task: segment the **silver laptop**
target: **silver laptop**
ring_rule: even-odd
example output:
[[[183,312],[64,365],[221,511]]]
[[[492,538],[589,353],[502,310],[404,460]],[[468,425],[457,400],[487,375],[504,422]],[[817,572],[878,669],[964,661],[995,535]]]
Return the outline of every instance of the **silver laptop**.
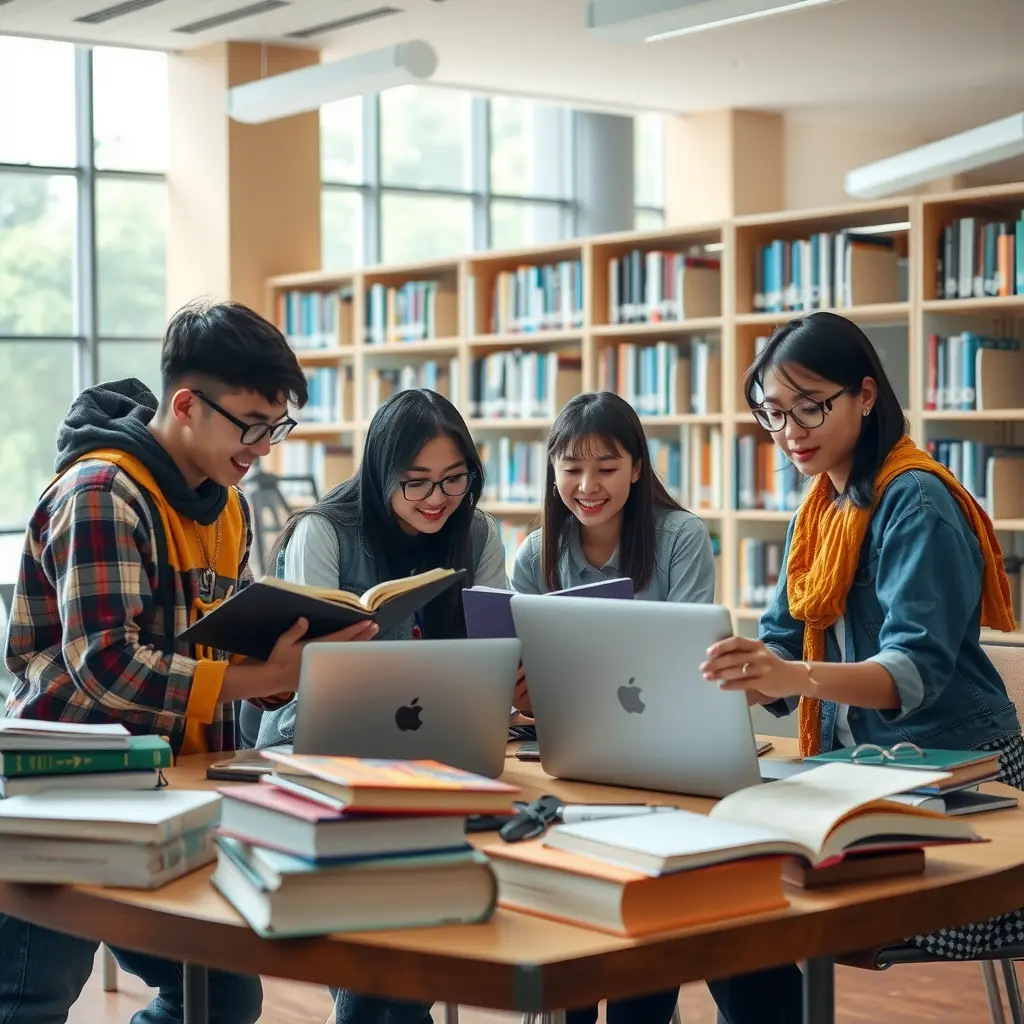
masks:
[[[521,649],[518,639],[455,640],[334,643],[311,643],[303,651],[293,746],[295,753],[394,759],[431,759],[488,777],[498,777],[504,769],[509,717]]]
[[[523,648],[523,664],[535,717],[542,768],[554,777],[715,797],[761,782],[753,730],[744,693],[723,691],[702,676],[699,668],[711,643],[732,635],[730,614],[721,606],[617,600],[581,601],[551,596],[514,595],[511,600],[512,613]]]

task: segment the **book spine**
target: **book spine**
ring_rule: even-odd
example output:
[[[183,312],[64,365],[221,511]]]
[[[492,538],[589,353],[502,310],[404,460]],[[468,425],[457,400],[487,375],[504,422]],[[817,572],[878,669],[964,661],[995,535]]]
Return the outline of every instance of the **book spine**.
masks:
[[[156,749],[131,749],[120,751],[73,752],[7,753],[0,754],[0,774],[7,778],[80,773],[93,773],[132,770],[156,769],[169,767],[171,762],[170,747],[164,746]]]

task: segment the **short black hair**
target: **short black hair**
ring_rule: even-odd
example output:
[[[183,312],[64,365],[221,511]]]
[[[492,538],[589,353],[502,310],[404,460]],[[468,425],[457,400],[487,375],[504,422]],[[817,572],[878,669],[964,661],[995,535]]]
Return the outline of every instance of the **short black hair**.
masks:
[[[308,399],[308,381],[293,351],[282,333],[276,326],[248,307],[238,302],[196,300],[179,309],[170,319],[163,340],[161,356],[162,385],[165,399],[183,380],[196,378],[231,389],[249,390],[260,394],[270,402],[278,402],[283,397],[296,407],[303,407]]]
[[[744,377],[744,395],[751,409],[760,404],[765,377],[775,369],[796,391],[800,390],[785,371],[786,365],[799,366],[823,380],[844,388],[851,395],[860,394],[864,378],[871,377],[877,385],[877,397],[869,415],[864,419],[860,436],[854,449],[850,476],[843,496],[860,508],[869,508],[873,505],[875,477],[893,447],[907,431],[906,418],[876,350],[862,329],[846,318],[824,310],[790,321],[776,329]]]

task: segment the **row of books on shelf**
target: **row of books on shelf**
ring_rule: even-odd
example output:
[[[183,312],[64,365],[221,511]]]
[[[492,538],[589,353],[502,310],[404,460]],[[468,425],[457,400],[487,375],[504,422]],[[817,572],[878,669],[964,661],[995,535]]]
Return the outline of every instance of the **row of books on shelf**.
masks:
[[[685,347],[671,341],[659,341],[649,345],[626,343],[604,347],[598,357],[598,390],[615,392],[625,398],[640,415],[651,416],[690,414],[707,415],[721,412],[721,364],[720,347],[717,339],[693,337]]]
[[[735,439],[735,507],[739,510],[761,509],[775,511],[791,511],[797,508],[803,496],[805,478],[776,444],[757,435],[746,432]]]
[[[1015,519],[1024,517],[1024,445],[1000,445],[961,439],[931,439],[926,446],[931,455],[948,469],[979,502],[992,519]]]
[[[506,419],[553,418],[569,399],[582,391],[582,362],[578,356],[567,356],[554,352],[511,350],[493,353],[472,363],[469,387],[469,414],[471,418]]]
[[[744,608],[764,608],[773,597],[781,573],[784,544],[782,540],[754,538],[748,536],[739,538],[737,556],[738,604]]]
[[[289,290],[279,292],[277,298],[277,323],[292,347],[298,351],[333,348],[339,344],[339,319],[342,301],[351,301],[350,291],[344,297],[336,290]]]
[[[397,368],[370,368],[365,371],[366,400],[367,418],[371,417],[378,407],[394,393],[408,389],[428,388],[456,402],[460,391],[460,361],[456,358],[444,360],[430,360]]]
[[[489,331],[496,334],[515,333],[530,333],[549,330],[570,330],[583,326],[583,268],[580,260],[563,260],[554,264],[522,265],[513,270],[499,272],[493,281],[488,322]],[[471,284],[469,309],[474,309],[473,288]]]
[[[347,479],[354,473],[356,462],[354,452],[350,446],[323,442],[296,442],[279,445],[274,473],[280,477],[301,479],[284,479],[280,484],[281,494],[289,501],[307,503],[314,497],[309,481],[315,486],[317,495],[322,496],[330,487]]]
[[[721,260],[709,256],[666,251],[636,249],[608,261],[608,323],[613,324],[675,322],[696,318],[720,316],[721,312]]]
[[[929,410],[959,410],[964,411],[1011,408],[1024,406],[1024,353],[1019,340],[1014,338],[992,338],[969,331],[947,337],[931,334],[927,338],[925,408]]]
[[[990,221],[977,217],[960,218],[945,226],[939,239],[937,296],[947,300],[1024,294],[1024,214],[1015,221]]]
[[[406,281],[401,286],[388,286],[382,283],[375,283],[370,286],[367,296],[365,342],[369,345],[423,341],[457,334],[457,297],[453,288],[445,289],[440,282],[428,280],[418,281]]]
[[[294,418],[301,423],[330,423],[346,421],[354,416],[354,408],[351,367],[319,366],[306,369],[309,397],[304,407],[294,409]]]
[[[814,233],[809,239],[791,240],[776,239],[757,250],[754,268],[754,311],[771,313],[798,312],[902,301],[908,298],[907,262],[899,256],[894,239],[889,236],[859,233],[854,230]]]

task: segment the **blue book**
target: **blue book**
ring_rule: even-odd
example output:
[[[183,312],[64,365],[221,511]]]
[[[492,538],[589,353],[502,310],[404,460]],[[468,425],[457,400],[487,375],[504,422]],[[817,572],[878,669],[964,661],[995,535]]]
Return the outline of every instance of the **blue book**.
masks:
[[[463,601],[468,638],[479,639],[504,638],[517,638],[510,602],[514,591],[483,587],[473,587],[462,591]],[[550,596],[583,597],[628,600],[634,599],[634,588],[632,579],[623,577],[551,592]]]

